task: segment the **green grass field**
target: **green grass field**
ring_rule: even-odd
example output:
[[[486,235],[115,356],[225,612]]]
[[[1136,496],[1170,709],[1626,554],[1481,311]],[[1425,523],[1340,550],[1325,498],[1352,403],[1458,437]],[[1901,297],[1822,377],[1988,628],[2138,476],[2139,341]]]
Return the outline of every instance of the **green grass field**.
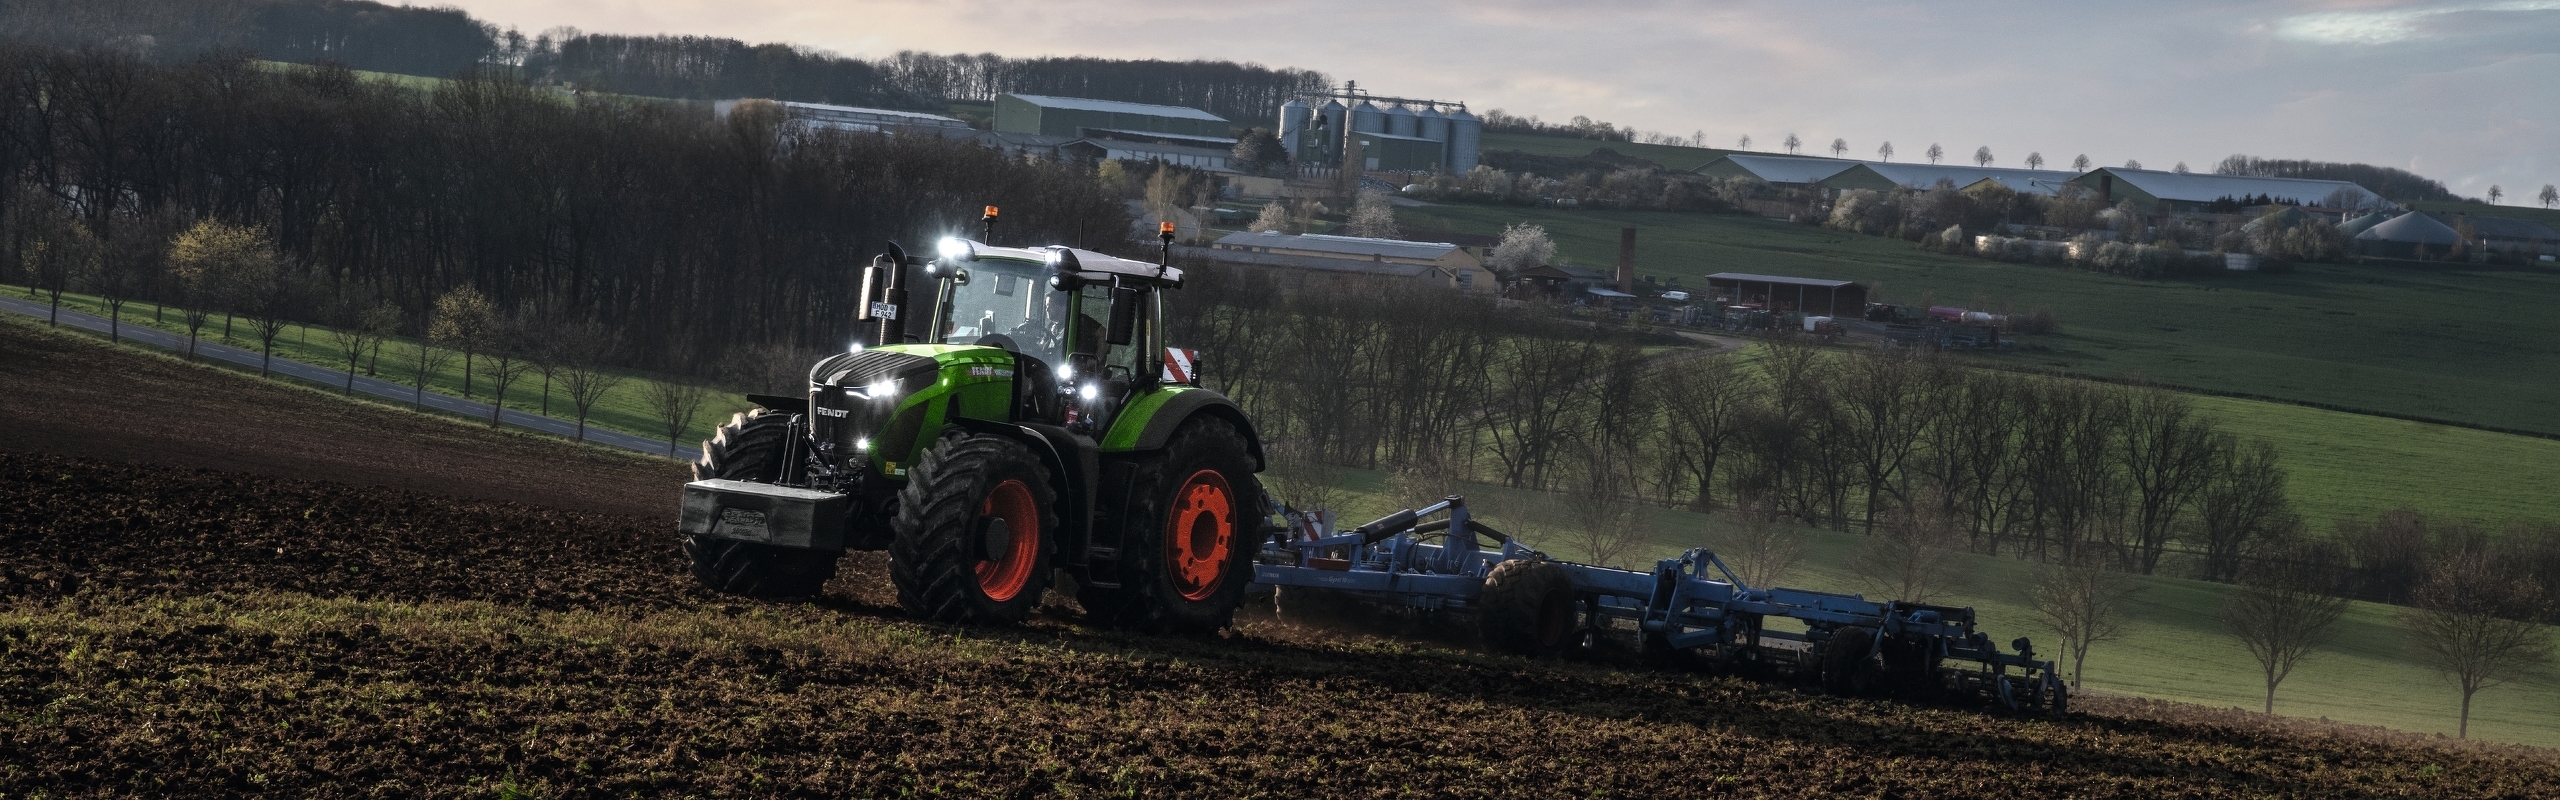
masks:
[[[650,409],[646,393],[653,376],[632,371],[618,371],[626,379],[601,398],[588,419],[588,425],[663,440],[667,430]],[[345,357],[321,327],[292,325],[277,340],[274,356],[333,369],[344,369]],[[678,442],[691,447],[708,438],[734,413],[751,407],[737,393],[713,390],[700,414]],[[414,380],[412,372],[400,364],[417,347],[411,339],[395,339],[384,342],[374,378],[407,385]],[[542,378],[538,372],[529,372],[508,389],[506,401],[511,410],[542,413]],[[186,333],[179,311],[170,308],[161,323],[152,323],[152,306],[128,303],[123,316],[126,326],[142,325],[182,335]],[[260,348],[247,321],[235,322],[230,340],[221,339],[222,319],[214,317],[202,333],[203,341],[227,344],[255,352]],[[427,389],[462,397],[464,365],[457,355],[449,366],[431,375]],[[64,308],[105,316],[104,306],[91,296],[64,294]],[[549,416],[574,420],[574,410],[561,387],[553,386]],[[475,378],[472,399],[487,403],[491,391],[484,374]],[[28,292],[24,286],[0,286],[11,297],[26,298]]]
[[[1722,156],[1736,151],[1723,149],[1614,142],[1568,137],[1487,131],[1482,136],[1479,147],[1484,151],[1514,150],[1535,155],[1578,158],[1589,155],[1594,149],[1607,148],[1621,155],[1642,158],[1674,170],[1692,170]]]
[[[2255,660],[2220,628],[2219,615],[2231,586],[2176,578],[2138,577],[2144,588],[2130,604],[2123,638],[2093,646],[2085,670],[2086,687],[2097,691],[2252,710],[2262,707],[2263,685]],[[2332,641],[2301,664],[2278,691],[2277,713],[2300,717],[2317,717],[2450,736],[2456,729],[2459,693],[2422,662],[2398,624],[2399,608],[2358,601],[2337,625]],[[1975,607],[1982,629],[2002,642],[2024,635],[2037,640],[2040,655],[2055,657],[2059,640],[2037,620],[2026,593],[2036,565],[2010,558],[1965,556],[1966,588],[1939,602]],[[2548,673],[2483,691],[2475,700],[2472,737],[2560,748],[2560,678]],[[1847,565],[1863,538],[1854,534],[1797,527],[1806,555],[1784,585],[1828,591],[1862,591]],[[1617,560],[1633,568],[1696,546],[1716,547],[1735,529],[1727,516],[1665,510],[1654,513],[1656,538],[1642,553]],[[1342,523],[1358,524],[1403,506],[1386,497],[1383,473],[1345,469],[1337,482],[1348,494]],[[1580,560],[1584,555],[1554,536],[1539,536],[1531,542],[1561,559]],[[1495,508],[1512,490],[1471,484],[1458,490]],[[1488,522],[1503,525],[1502,517],[1484,510]]]
[[[1854,235],[1749,216],[1620,211],[1563,211],[1523,207],[1445,204],[1399,211],[1405,224],[1493,235],[1515,221],[1544,225],[1568,263],[1598,266],[1614,262],[1620,227],[1638,227],[1638,272],[1697,286],[1706,274],[1731,271],[1864,281],[1886,302],[2055,310],[2064,333],[2030,339],[2020,352],[1996,357],[1997,364],[2116,377],[2142,377],[2170,384],[2544,433],[2560,432],[2560,307],[2537,298],[2560,296],[2560,274],[2537,272],[2419,272],[2396,268],[2317,264],[2286,275],[2248,274],[2145,282],[2074,270],[1932,254],[1897,239]]]

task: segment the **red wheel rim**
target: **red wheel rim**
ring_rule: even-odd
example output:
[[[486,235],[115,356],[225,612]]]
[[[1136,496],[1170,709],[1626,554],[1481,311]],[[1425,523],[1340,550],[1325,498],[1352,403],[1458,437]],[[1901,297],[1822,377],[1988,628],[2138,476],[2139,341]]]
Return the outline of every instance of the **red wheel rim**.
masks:
[[[1019,595],[1028,584],[1037,559],[1040,536],[1040,513],[1032,493],[1025,483],[1008,478],[990,491],[982,508],[980,526],[984,526],[988,520],[1001,520],[1008,528],[1009,542],[999,549],[1003,558],[977,561],[974,571],[979,588],[989,599],[999,602],[1010,601]]]
[[[1226,479],[1216,470],[1204,469],[1191,474],[1174,494],[1164,533],[1166,562],[1173,587],[1185,600],[1198,601],[1212,597],[1222,585],[1234,540],[1232,490]]]

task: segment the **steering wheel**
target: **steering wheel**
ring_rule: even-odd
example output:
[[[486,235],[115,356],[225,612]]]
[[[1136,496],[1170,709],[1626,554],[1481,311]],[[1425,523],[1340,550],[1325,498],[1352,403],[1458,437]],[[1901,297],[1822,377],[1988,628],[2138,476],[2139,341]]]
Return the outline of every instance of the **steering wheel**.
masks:
[[[1010,352],[1021,352],[1015,341],[1010,337],[1003,334],[990,333],[979,337],[972,343],[981,346],[991,346],[1000,348]]]

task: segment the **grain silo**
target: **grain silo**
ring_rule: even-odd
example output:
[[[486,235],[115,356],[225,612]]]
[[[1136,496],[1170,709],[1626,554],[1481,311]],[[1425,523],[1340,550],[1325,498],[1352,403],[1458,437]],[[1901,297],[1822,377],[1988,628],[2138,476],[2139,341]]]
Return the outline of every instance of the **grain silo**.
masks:
[[[1413,111],[1400,103],[1389,108],[1385,112],[1386,125],[1383,132],[1389,135],[1410,137],[1418,135],[1417,117]]]
[[[1316,137],[1317,141],[1305,143],[1313,155],[1309,160],[1329,162],[1339,157],[1342,138],[1348,121],[1347,108],[1337,100],[1329,98],[1315,108],[1315,116],[1323,121],[1321,135]]]
[[[1385,129],[1385,113],[1367,100],[1363,100],[1349,110],[1351,131],[1363,133],[1383,133]]]
[[[1436,107],[1427,106],[1417,114],[1417,137],[1447,143],[1449,136],[1449,125],[1447,116],[1437,110]]]
[[[1278,124],[1278,137],[1285,153],[1293,160],[1301,160],[1301,145],[1309,126],[1313,111],[1303,100],[1291,99],[1280,108]]]
[[[1446,152],[1448,172],[1462,174],[1474,169],[1478,162],[1482,125],[1481,121],[1462,107],[1448,116],[1450,130]]]

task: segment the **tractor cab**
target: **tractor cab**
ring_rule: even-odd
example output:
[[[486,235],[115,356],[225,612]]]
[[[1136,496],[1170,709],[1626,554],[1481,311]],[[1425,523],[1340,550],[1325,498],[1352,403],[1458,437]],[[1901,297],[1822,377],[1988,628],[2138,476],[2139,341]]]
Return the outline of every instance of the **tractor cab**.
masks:
[[[1162,370],[1162,289],[1180,286],[1181,270],[1063,246],[1007,248],[959,238],[942,239],[926,274],[934,281],[932,313],[923,341],[934,344],[993,347],[1015,354],[1035,392],[1054,396],[1036,404],[1039,420],[1099,439],[1119,410],[1157,385]]]

